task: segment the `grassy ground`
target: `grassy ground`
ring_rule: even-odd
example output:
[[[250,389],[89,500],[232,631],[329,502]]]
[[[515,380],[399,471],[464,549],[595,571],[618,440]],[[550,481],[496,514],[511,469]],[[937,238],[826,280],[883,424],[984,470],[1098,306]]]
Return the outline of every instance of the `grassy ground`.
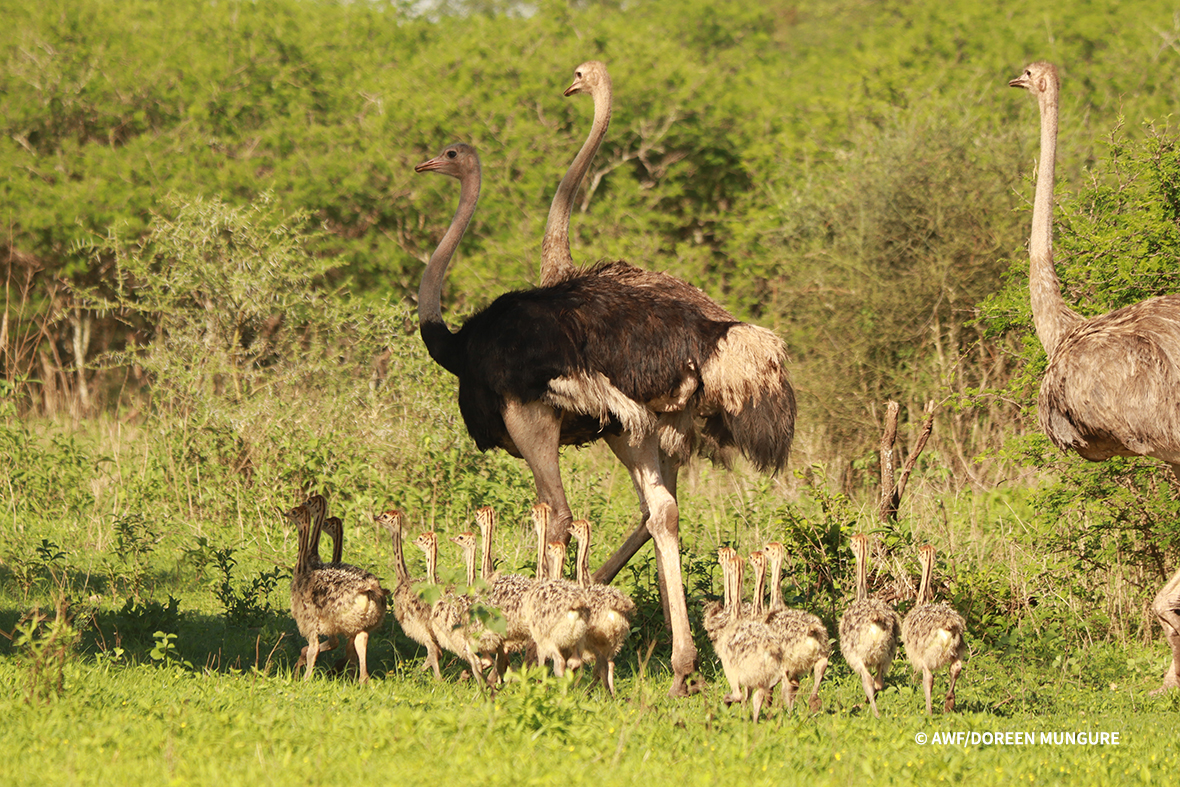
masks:
[[[664,698],[668,676],[626,674],[615,702],[584,686],[531,673],[488,699],[468,681],[435,682],[385,650],[374,680],[364,687],[345,677],[322,675],[309,682],[293,679],[288,668],[207,671],[179,665],[132,665],[82,659],[67,664],[63,694],[42,704],[24,701],[27,661],[10,655],[0,659],[0,680],[9,688],[0,699],[0,782],[11,784],[273,784],[383,781],[431,784],[705,784],[845,784],[870,780],[886,783],[1153,783],[1174,773],[1179,756],[1171,742],[1180,695],[1146,698],[1143,685],[1088,687],[1052,674],[980,655],[969,666],[959,692],[959,712],[924,718],[921,689],[898,663],[879,702],[883,718],[875,720],[860,702],[857,680],[838,667],[823,689],[824,711],[815,718],[777,711],[755,726],[742,710],[721,704],[722,685],[713,679],[704,693],[682,701]],[[1050,744],[1053,734],[1117,733],[1118,745]],[[987,734],[1029,734],[1033,743],[985,743]],[[961,743],[932,743],[929,736],[962,733]]]

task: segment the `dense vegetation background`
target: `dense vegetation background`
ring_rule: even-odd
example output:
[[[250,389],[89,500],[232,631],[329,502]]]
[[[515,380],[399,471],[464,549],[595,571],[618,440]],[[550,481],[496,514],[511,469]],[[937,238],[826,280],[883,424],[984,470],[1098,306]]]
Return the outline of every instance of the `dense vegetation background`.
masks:
[[[454,210],[457,188],[411,169],[454,139],[475,144],[484,163],[483,199],[448,279],[444,309],[453,324],[500,292],[536,282],[542,226],[557,182],[589,129],[590,101],[561,96],[578,62],[605,60],[615,83],[614,118],[571,225],[576,261],[621,258],[679,275],[788,341],[801,409],[791,472],[774,479],[698,466],[686,477],[681,504],[694,599],[714,589],[709,554],[721,542],[749,549],[774,536],[794,546],[793,597],[833,621],[849,593],[846,535],[860,528],[880,530],[875,586],[903,603],[912,595],[915,543],[933,539],[945,552],[943,591],[967,614],[976,652],[1019,653],[1083,680],[1159,680],[1164,656],[1087,673],[1077,651],[1160,636],[1145,607],[1178,558],[1177,485],[1155,462],[1088,464],[1053,451],[1035,429],[1035,384],[1044,359],[1028,324],[1025,250],[1038,130],[1035,104],[1006,83],[1035,58],[1058,63],[1062,78],[1057,251],[1067,299],[1087,314],[1179,288],[1180,154],[1168,124],[1180,84],[1180,10],[1168,2],[1072,3],[689,0],[685,2],[389,3],[52,0],[1,4],[0,57],[0,251],[6,278],[0,337],[0,572],[6,632],[33,606],[68,596],[90,651],[167,659],[152,628],[180,629],[185,609],[217,614],[252,637],[219,645],[217,666],[276,644],[290,624],[280,610],[295,541],[274,512],[319,489],[361,534],[350,542],[358,563],[388,565],[388,548],[364,525],[372,513],[394,503],[424,528],[467,529],[473,507],[491,503],[519,523],[534,494],[526,468],[502,454],[475,453],[456,411],[452,380],[429,361],[416,334],[415,296],[420,272]],[[574,509],[600,523],[595,563],[635,520],[631,487],[613,459],[596,450],[565,453]],[[875,523],[877,444],[886,400],[902,402],[902,451],[912,445],[925,401],[937,401],[934,437],[920,461],[898,523]],[[649,557],[626,580],[650,613],[636,639],[659,639]],[[528,564],[523,523],[500,549],[507,564]],[[209,652],[182,636],[176,647],[209,666]]]

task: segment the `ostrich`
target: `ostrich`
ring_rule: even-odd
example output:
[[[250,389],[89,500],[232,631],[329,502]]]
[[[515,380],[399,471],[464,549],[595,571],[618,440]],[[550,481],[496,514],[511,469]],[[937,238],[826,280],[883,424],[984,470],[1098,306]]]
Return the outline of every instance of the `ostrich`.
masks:
[[[421,668],[433,670],[435,679],[441,679],[439,660],[441,650],[431,627],[431,606],[418,595],[416,584],[425,581],[411,579],[406,568],[403,549],[403,515],[400,510],[392,509],[375,516],[374,521],[390,533],[393,547],[393,561],[396,578],[396,584],[392,591],[394,614],[404,633],[411,639],[426,649],[427,655]]]
[[[562,180],[552,202],[542,243],[541,284],[547,286],[581,275],[608,276],[617,283],[640,288],[678,302],[691,304],[710,320],[733,323],[748,334],[749,343],[720,348],[720,352],[731,352],[731,362],[756,374],[759,369],[772,367],[785,357],[785,350],[774,335],[742,323],[697,287],[662,272],[645,270],[621,261],[583,271],[574,264],[569,245],[569,225],[577,191],[609,127],[613,95],[611,79],[605,65],[599,61],[587,61],[575,69],[573,82],[563,95],[588,94],[593,99],[594,113],[590,133]],[[692,451],[691,439],[683,425],[665,418],[661,426],[661,463],[667,488],[675,499],[677,469],[687,461]],[[609,583],[651,536],[645,518],[618,551],[595,573],[594,582]],[[725,460],[721,447],[705,442],[705,452]],[[696,384],[689,370],[679,390],[690,391]],[[662,606],[668,615],[667,589],[661,580],[660,587]],[[788,429],[793,428],[794,404],[791,400]],[[704,434],[706,441],[712,441],[712,435]],[[790,397],[793,393],[783,379]],[[789,450],[790,435],[784,450]]]
[[[378,578],[362,569],[343,563],[322,564],[313,554],[322,528],[322,514],[316,515],[304,504],[287,513],[288,518],[295,523],[298,535],[298,556],[291,587],[292,613],[301,634],[307,638],[305,680],[310,679],[318,653],[320,636],[334,637],[342,635],[351,642],[351,652],[355,652],[358,662],[360,683],[368,682],[366,657],[369,634],[379,626],[384,619],[387,591],[381,587]]]
[[[944,704],[944,711],[953,711],[955,702],[954,688],[968,650],[963,640],[965,630],[965,622],[962,616],[945,602],[931,603],[931,583],[935,554],[934,546],[924,544],[919,551],[921,570],[921,582],[915,606],[907,613],[902,623],[902,639],[908,658],[915,669],[922,671],[927,715],[932,715],[933,671],[949,666],[949,685]]]
[[[851,536],[851,546],[856,562],[856,599],[840,619],[839,634],[841,651],[852,670],[860,676],[866,697],[869,701],[874,717],[880,717],[875,701],[875,693],[883,688],[884,680],[895,654],[901,622],[895,610],[883,601],[868,597],[867,584],[867,536],[858,533]]]
[[[585,639],[586,649],[595,657],[595,680],[600,680],[611,696],[615,696],[614,677],[615,659],[630,631],[630,624],[636,608],[632,599],[616,588],[591,582],[589,570],[589,553],[592,527],[589,521],[581,519],[571,523],[571,534],[578,543],[576,566],[577,582],[587,593],[590,604],[590,617]]]
[[[1102,461],[1114,456],[1147,456],[1166,461],[1180,479],[1180,294],[1169,294],[1119,308],[1104,315],[1085,318],[1066,306],[1054,266],[1052,250],[1052,222],[1059,83],[1054,65],[1036,61],[1008,85],[1029,90],[1038,101],[1040,116],[1040,154],[1030,237],[1030,297],[1036,333],[1049,358],[1038,398],[1039,425],[1058,449],[1074,451],[1088,461]],[[1173,658],[1159,691],[1180,687],[1180,574],[1178,570],[1155,598],[1152,607],[1167,635]]]
[[[724,607],[712,601],[705,606],[703,618],[706,631],[722,664],[732,692],[724,698],[725,703],[743,702],[749,690],[753,689],[751,700],[753,719],[755,723],[759,720],[762,703],[782,678],[785,656],[780,638],[760,619],[757,600],[752,613],[744,614],[741,602],[742,560],[731,548],[723,547],[717,551],[724,578],[725,596]]]
[[[521,614],[526,622],[537,652],[537,661],[540,666],[552,658],[554,675],[563,676],[566,667],[579,664],[591,613],[590,594],[578,585],[562,578],[562,568],[565,557],[565,546],[559,542],[543,542],[548,528],[550,512],[548,504],[538,503],[533,508],[533,516],[538,538],[538,553],[537,580],[522,597]]]
[[[771,568],[770,606],[764,622],[782,639],[784,650],[784,674],[782,684],[782,697],[788,710],[792,709],[799,686],[800,677],[809,672],[813,675],[812,691],[809,697],[809,707],[812,713],[818,713],[822,706],[818,692],[829,661],[830,647],[827,629],[818,617],[805,611],[786,607],[781,594],[781,577],[786,547],[780,542],[769,542],[762,549],[763,559],[755,560],[755,553],[749,557],[758,572],[756,598],[761,599],[761,587],[767,562]]]
[[[484,506],[474,513],[481,532],[481,577],[488,586],[486,604],[499,610],[505,621],[505,629],[500,650],[497,655],[497,674],[502,675],[507,671],[507,652],[517,650],[529,650],[532,641],[527,622],[523,617],[522,608],[524,596],[538,579],[516,574],[503,574],[493,569],[492,547],[496,522],[496,512],[491,506]]]
[[[795,400],[786,373],[785,348],[771,332],[745,324],[715,319],[691,302],[670,297],[657,289],[632,286],[602,272],[609,263],[552,286],[503,294],[452,334],[441,317],[441,288],[447,266],[475,210],[480,186],[480,164],[474,148],[458,142],[415,169],[419,172],[435,171],[460,179],[459,208],[425,270],[419,292],[420,333],[433,359],[459,378],[459,403],[466,427],[480,450],[500,447],[528,462],[540,499],[555,511],[546,538],[566,545],[571,514],[561,482],[559,446],[603,439],[628,469],[639,496],[644,526],[594,578],[607,583],[649,535],[655,540],[657,566],[673,637],[673,695],[688,694],[687,676],[696,668],[697,654],[691,635],[679,556],[679,514],[675,494],[676,472],[694,448],[722,457],[725,450],[736,448],[762,470],[778,470],[786,463],[793,434]]]

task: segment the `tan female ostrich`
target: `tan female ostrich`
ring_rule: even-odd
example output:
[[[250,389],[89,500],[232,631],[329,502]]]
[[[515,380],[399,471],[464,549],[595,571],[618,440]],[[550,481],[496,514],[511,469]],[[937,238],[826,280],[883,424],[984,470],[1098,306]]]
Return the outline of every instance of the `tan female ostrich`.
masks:
[[[1086,319],[1065,305],[1054,266],[1052,250],[1052,222],[1059,83],[1055,66],[1046,62],[1034,63],[1008,85],[1029,90],[1040,105],[1040,153],[1030,238],[1030,292],[1035,331],[1049,358],[1038,401],[1040,427],[1058,448],[1074,451],[1089,461],[1102,461],[1113,456],[1148,456],[1166,461],[1180,479],[1180,294],[1168,294]],[[1160,619],[1174,656],[1160,690],[1180,687],[1180,574],[1178,570],[1156,597],[1151,608]]]
[[[922,672],[927,715],[932,715],[933,672],[945,666],[949,667],[949,686],[944,703],[944,711],[953,711],[955,702],[954,688],[968,650],[964,642],[965,622],[962,616],[945,602],[932,603],[931,583],[935,556],[934,546],[924,545],[918,550],[921,569],[921,582],[915,606],[907,613],[902,623],[902,638],[908,658],[915,669]]]
[[[899,636],[901,621],[896,611],[883,601],[867,596],[867,562],[868,540],[864,534],[854,534],[850,540],[856,563],[856,599],[840,619],[839,634],[841,651],[852,670],[860,676],[865,693],[875,717],[880,716],[875,701],[875,693],[883,688],[884,680],[895,654]]]
[[[368,680],[366,657],[369,634],[379,626],[384,619],[387,593],[374,575],[357,567],[342,563],[322,564],[313,554],[322,526],[322,515],[314,517],[306,505],[301,505],[286,514],[295,524],[298,534],[298,557],[292,580],[292,613],[301,634],[307,638],[305,680],[310,678],[319,650],[319,638],[341,636],[350,641],[358,662],[360,683]]]
[[[555,511],[546,539],[566,544],[571,516],[560,477],[559,447],[604,439],[628,469],[639,494],[645,525],[642,537],[633,535],[628,544],[641,544],[649,532],[656,542],[656,560],[673,634],[673,696],[687,693],[687,677],[697,666],[680,566],[675,475],[691,448],[738,449],[762,469],[777,470],[787,462],[796,407],[785,369],[786,356],[780,341],[770,332],[740,323],[716,319],[692,302],[671,297],[657,288],[638,287],[592,270],[546,288],[503,294],[453,334],[441,316],[441,290],[446,268],[476,207],[480,185],[480,164],[475,149],[461,143],[448,146],[439,156],[415,167],[418,172],[435,171],[460,179],[459,208],[426,268],[419,292],[420,332],[433,360],[459,377],[459,406],[469,432],[481,450],[499,447],[525,459],[533,473],[539,498]],[[598,572],[601,579],[613,578],[614,567]]]

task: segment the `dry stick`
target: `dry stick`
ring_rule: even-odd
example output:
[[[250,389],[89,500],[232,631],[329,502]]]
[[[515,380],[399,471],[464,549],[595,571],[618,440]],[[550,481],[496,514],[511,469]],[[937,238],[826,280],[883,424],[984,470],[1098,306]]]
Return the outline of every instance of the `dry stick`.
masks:
[[[924,419],[921,432],[913,449],[907,458],[898,481],[894,484],[895,463],[893,451],[893,445],[896,438],[899,407],[898,403],[891,401],[887,403],[886,421],[881,443],[881,501],[878,515],[882,521],[895,521],[905,489],[912,471],[932,432],[934,419],[935,401],[929,400],[924,407]]]

